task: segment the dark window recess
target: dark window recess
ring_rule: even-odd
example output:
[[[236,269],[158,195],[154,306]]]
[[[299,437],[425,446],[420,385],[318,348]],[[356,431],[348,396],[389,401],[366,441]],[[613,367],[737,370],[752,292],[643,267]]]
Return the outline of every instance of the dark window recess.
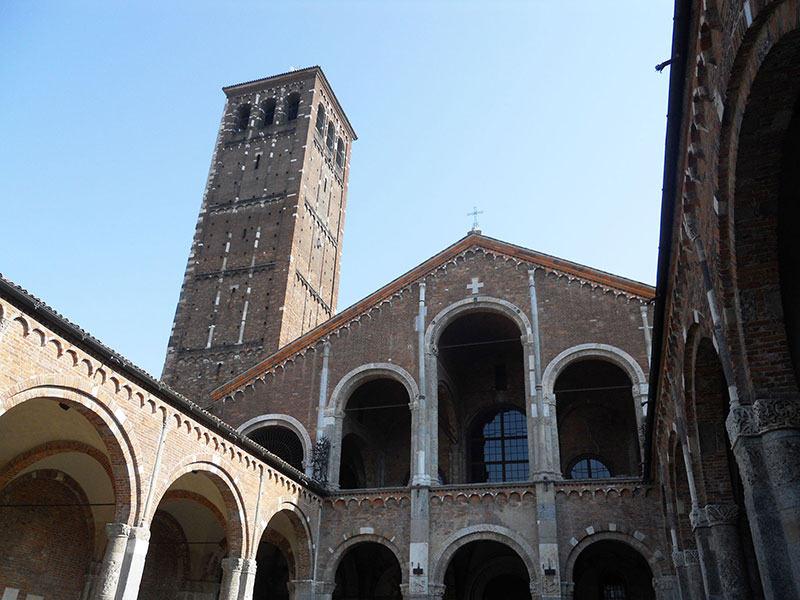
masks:
[[[335,129],[332,121],[328,126],[327,130],[326,143],[327,148],[332,151],[334,147]]]
[[[477,483],[484,482],[525,481],[529,474],[526,419],[522,412],[516,409],[506,409],[491,414],[485,419],[478,421],[473,428],[470,442],[471,466],[471,481]]]
[[[261,155],[260,154],[256,156],[255,165],[254,167],[256,170],[259,169],[261,157]]]
[[[298,470],[302,470],[303,456],[303,451],[302,444],[296,434],[287,428],[279,426],[268,426],[257,430],[251,433],[246,436],[270,452],[276,455]]]
[[[286,106],[287,114],[287,120],[292,121],[297,119],[299,111],[300,95],[296,92],[289,95]]]
[[[507,375],[506,366],[505,364],[499,364],[495,366],[495,389],[499,391],[504,391],[508,389]]]
[[[320,104],[318,108],[316,120],[316,129],[320,136],[324,136],[325,130],[324,128],[326,119],[326,115],[324,107]]]
[[[274,123],[276,106],[276,101],[273,97],[264,102],[263,106],[262,104],[263,114],[262,127],[270,126]]]
[[[242,132],[246,130],[248,126],[250,117],[251,107],[248,103],[239,107],[237,117],[237,131]]]
[[[344,163],[344,144],[340,137],[337,141],[336,159],[336,163],[338,167],[342,168]]]
[[[612,476],[609,468],[600,460],[596,458],[583,458],[574,463],[569,472],[569,478],[574,479],[608,478]]]

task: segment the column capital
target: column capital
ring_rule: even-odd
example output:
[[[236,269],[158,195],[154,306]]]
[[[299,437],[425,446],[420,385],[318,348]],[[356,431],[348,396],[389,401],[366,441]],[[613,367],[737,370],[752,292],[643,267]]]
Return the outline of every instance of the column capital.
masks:
[[[706,505],[705,512],[708,524],[711,526],[736,524],[738,520],[739,509],[737,505],[732,503],[719,503],[717,504],[710,504]]]
[[[436,598],[443,598],[446,590],[446,585],[442,584],[430,583],[428,585],[428,592],[429,596]]]
[[[236,557],[227,557],[222,560],[221,564],[223,571],[228,572],[241,572],[244,567],[245,559]]]
[[[800,428],[800,400],[793,398],[780,397],[782,398],[764,398],[756,400],[753,406],[758,433],[762,433],[778,429],[796,428]]]
[[[692,530],[702,527],[708,527],[709,523],[706,511],[695,504],[693,504],[692,508],[689,515]]]
[[[242,559],[242,569],[241,569],[243,573],[255,573],[257,568],[257,561],[254,559]]]
[[[107,523],[106,526],[106,533],[109,538],[118,538],[122,537],[126,538],[130,537],[132,528],[131,526],[124,523]]]
[[[673,576],[659,576],[652,579],[652,586],[655,591],[663,591],[670,590],[674,589],[675,585],[675,581]]]

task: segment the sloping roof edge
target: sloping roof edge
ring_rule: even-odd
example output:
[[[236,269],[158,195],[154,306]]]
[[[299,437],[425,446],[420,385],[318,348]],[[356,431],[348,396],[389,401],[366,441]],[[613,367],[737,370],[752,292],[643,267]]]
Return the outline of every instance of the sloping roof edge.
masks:
[[[343,325],[391,296],[399,290],[409,285],[471,247],[478,247],[531,263],[541,268],[550,269],[590,281],[602,286],[615,289],[646,302],[652,300],[656,289],[651,286],[579,264],[521,247],[471,231],[467,236],[407,272],[285,346],[273,354],[212,392],[212,400],[217,400],[239,390],[277,365],[311,346]]]
[[[188,414],[193,418],[224,438],[235,443],[271,467],[303,485],[316,494],[323,495],[327,492],[323,486],[237,431],[227,423],[212,415],[198,405],[181,395],[92,336],[26,290],[0,275],[0,295],[13,305],[37,319],[77,345],[108,362],[112,367],[122,373],[147,391]]]

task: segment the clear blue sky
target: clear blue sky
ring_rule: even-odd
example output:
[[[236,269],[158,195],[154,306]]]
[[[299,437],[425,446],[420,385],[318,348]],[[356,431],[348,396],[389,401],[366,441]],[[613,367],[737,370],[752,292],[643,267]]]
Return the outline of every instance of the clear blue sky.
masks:
[[[0,219],[0,271],[144,369],[159,377],[224,101],[220,87],[316,64],[323,68],[360,139],[353,144],[339,304],[341,310],[462,237],[472,225],[466,213],[477,205],[484,234],[651,284],[655,277],[669,70],[657,75],[653,65],[670,58],[672,1],[444,1],[86,2],[7,0],[0,5]]]

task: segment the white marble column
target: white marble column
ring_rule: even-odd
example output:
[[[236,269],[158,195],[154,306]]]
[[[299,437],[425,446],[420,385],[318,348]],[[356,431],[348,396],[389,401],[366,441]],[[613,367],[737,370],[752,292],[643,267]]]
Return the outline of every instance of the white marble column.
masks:
[[[223,573],[219,596],[219,600],[238,600],[242,572],[244,568],[245,559],[229,557],[222,560],[222,569]]]

